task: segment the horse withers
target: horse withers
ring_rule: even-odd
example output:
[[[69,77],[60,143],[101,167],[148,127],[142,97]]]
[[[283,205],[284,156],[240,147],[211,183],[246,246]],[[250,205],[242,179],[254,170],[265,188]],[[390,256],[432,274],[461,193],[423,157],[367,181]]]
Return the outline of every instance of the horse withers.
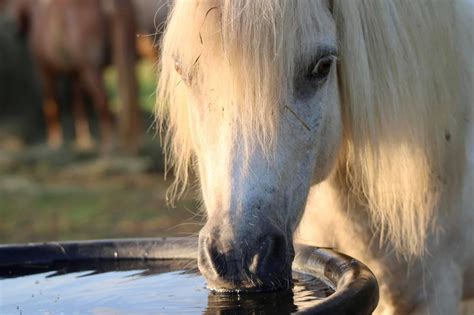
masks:
[[[207,221],[199,236],[199,266],[211,289],[218,291],[261,291],[290,288],[294,240],[321,246],[331,246],[365,262],[377,275],[381,288],[381,302],[376,312],[387,314],[455,314],[460,300],[473,296],[474,253],[472,249],[474,214],[474,163],[468,152],[474,152],[472,115],[474,82],[472,52],[474,48],[472,17],[461,1],[244,1],[176,1],[163,39],[157,114],[167,128],[168,159],[176,175],[176,181],[170,192],[172,197],[179,197],[188,181],[190,168],[198,172]]]

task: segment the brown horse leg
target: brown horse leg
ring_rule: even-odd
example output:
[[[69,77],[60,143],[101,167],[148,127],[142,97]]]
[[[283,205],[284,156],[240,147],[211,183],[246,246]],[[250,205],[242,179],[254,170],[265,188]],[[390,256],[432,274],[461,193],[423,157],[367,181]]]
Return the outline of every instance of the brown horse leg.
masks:
[[[45,117],[47,129],[47,142],[49,147],[53,149],[58,149],[62,145],[63,141],[63,135],[60,120],[59,107],[55,95],[55,90],[54,86],[55,78],[53,73],[44,68],[40,70],[41,79],[42,79],[44,97],[43,110]]]
[[[80,151],[84,151],[91,150],[94,146],[93,140],[91,136],[83,97],[83,93],[81,83],[78,77],[74,75],[73,82],[73,108],[75,131],[75,147]]]
[[[89,93],[91,97],[97,112],[100,126],[102,144],[101,147],[101,151],[106,152],[110,152],[114,147],[114,141],[113,118],[112,114],[109,109],[105,87],[102,79],[100,70],[98,69],[87,68],[82,74],[82,78],[86,89]]]
[[[118,90],[121,103],[120,110],[118,114],[118,121],[122,148],[128,153],[134,154],[138,153],[140,145],[141,127],[141,114],[138,99],[138,90],[137,81],[135,75],[135,63],[136,59],[135,55],[136,33],[136,22],[133,13],[133,6],[131,1],[126,0],[116,1],[112,17],[111,35],[112,41],[113,60],[118,72]]]

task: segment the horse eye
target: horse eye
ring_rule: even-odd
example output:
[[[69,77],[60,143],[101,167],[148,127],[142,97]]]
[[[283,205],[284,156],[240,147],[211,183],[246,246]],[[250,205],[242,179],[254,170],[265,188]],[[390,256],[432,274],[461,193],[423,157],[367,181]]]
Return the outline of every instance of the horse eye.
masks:
[[[175,59],[174,61],[176,62],[174,64],[175,70],[178,74],[183,75],[183,72],[181,64],[178,60]]]
[[[173,58],[174,60],[174,66],[175,70],[181,77],[182,81],[187,84],[189,85],[191,82],[192,78],[192,74],[186,73],[184,72],[182,64],[178,58]]]
[[[330,55],[323,57],[319,59],[313,67],[311,67],[310,71],[308,74],[308,79],[313,80],[317,80],[317,81],[325,79],[328,75],[331,69],[332,64],[336,56]]]

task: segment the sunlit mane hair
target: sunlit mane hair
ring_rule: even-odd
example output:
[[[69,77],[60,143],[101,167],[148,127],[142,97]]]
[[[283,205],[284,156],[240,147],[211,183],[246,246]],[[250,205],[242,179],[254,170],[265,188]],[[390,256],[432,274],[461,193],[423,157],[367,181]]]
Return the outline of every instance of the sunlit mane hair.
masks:
[[[344,0],[322,1],[291,1],[218,0],[214,1],[178,1],[175,5],[163,40],[156,114],[162,125],[166,125],[167,160],[177,175],[170,196],[180,195],[186,185],[194,148],[190,115],[196,91],[206,94],[212,108],[209,115],[225,115],[250,153],[252,146],[259,145],[271,152],[272,139],[278,136],[278,117],[283,102],[292,90],[295,57],[312,52],[298,52],[294,41],[298,32],[303,39],[318,20],[319,5],[329,5],[335,18],[338,40],[338,71],[344,126],[344,148],[339,159],[337,174],[347,198],[349,208],[363,205],[369,209],[375,228],[402,253],[408,255],[422,252],[427,232],[436,218],[440,203],[452,203],[453,212],[457,206],[456,196],[447,199],[462,183],[466,118],[472,105],[472,70],[465,67],[465,51],[472,51],[472,34],[463,34],[460,30],[469,30],[468,21],[457,18],[453,1],[350,1]]]

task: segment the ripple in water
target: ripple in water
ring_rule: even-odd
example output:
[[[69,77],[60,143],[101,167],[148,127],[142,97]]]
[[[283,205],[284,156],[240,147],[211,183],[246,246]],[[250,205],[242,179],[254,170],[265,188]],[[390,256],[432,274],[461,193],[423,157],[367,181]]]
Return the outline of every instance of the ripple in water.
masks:
[[[59,264],[52,266],[37,266],[19,267],[14,269],[0,268],[0,314],[132,314],[217,314],[221,313],[244,314],[252,313],[261,314],[281,314],[290,313],[313,306],[334,292],[322,281],[309,275],[295,272],[293,275],[295,284],[293,291],[231,295],[213,294],[205,288],[205,279],[198,273],[195,261],[185,260],[166,260],[162,261],[117,261],[94,263],[68,264]]]

